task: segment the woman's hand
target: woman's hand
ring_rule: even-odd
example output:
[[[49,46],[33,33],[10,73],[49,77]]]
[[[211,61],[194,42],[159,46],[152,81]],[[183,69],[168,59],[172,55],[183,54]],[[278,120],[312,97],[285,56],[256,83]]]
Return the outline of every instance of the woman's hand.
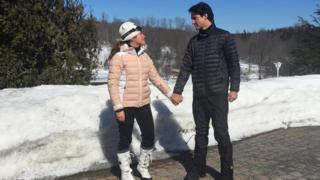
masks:
[[[171,102],[175,105],[179,105],[183,100],[183,99],[182,95],[174,93],[173,93],[171,97],[170,98]]]
[[[121,122],[124,122],[125,120],[125,114],[123,109],[122,111],[116,112],[116,119]]]

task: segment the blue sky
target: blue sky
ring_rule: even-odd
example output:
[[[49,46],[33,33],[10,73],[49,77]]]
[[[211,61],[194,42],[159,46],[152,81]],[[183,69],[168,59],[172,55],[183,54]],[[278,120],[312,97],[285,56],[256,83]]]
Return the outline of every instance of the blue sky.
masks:
[[[311,16],[314,12],[316,10],[317,4],[320,4],[320,0],[209,0],[203,0],[211,6],[214,12],[216,25],[231,32],[241,32],[244,30],[251,31],[256,31],[262,29],[273,29],[283,27],[287,27],[296,24],[299,16],[311,21]],[[173,19],[176,17],[184,17],[191,24],[190,15],[188,12],[189,7],[199,2],[199,0],[82,0],[85,6],[85,12],[91,12],[99,19],[104,11],[108,16],[110,22],[114,17],[126,20],[130,18],[141,18],[151,16],[158,18],[166,18]]]

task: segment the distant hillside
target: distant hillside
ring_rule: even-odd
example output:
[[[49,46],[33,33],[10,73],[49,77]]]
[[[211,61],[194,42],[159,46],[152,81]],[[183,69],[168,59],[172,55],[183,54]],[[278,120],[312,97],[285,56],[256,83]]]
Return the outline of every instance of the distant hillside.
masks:
[[[279,61],[284,62],[281,70],[284,75],[289,73],[286,62],[289,62],[291,58],[291,52],[296,48],[297,44],[295,27],[285,28],[273,30],[262,30],[258,32],[246,32],[234,34],[238,49],[240,59],[245,63],[250,64],[256,64],[259,72],[262,73],[261,78],[268,76],[273,76],[277,73],[273,63]],[[164,63],[169,63],[171,68],[175,69],[179,68],[183,57],[186,46],[189,40],[196,32],[193,28],[188,26],[177,29],[171,28],[146,25],[143,30],[146,35],[148,46],[148,53],[154,60],[159,70],[163,72]],[[109,23],[105,21],[97,22],[99,41],[113,45],[118,37],[118,28],[122,22],[120,21]],[[170,52],[166,55],[172,59],[168,59],[175,62],[170,62],[164,58],[162,50],[166,47],[170,49]]]

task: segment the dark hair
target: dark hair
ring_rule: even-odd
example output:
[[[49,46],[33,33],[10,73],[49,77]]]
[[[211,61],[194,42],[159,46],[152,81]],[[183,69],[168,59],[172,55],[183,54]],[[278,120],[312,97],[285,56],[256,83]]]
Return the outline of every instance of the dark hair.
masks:
[[[120,46],[121,46],[127,42],[121,41],[117,41],[112,48],[112,49],[109,56],[107,60],[110,61],[115,54],[120,51]]]
[[[206,3],[202,2],[198,2],[200,3],[196,4],[189,8],[189,12],[192,14],[201,15],[199,16],[204,16],[206,13],[208,16],[208,20],[212,22],[213,22],[214,15],[212,10],[210,6]]]

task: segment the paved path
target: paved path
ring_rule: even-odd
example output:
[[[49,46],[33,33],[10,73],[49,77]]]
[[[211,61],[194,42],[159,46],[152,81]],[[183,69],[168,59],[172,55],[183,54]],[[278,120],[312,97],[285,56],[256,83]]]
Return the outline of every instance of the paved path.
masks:
[[[277,130],[252,137],[233,143],[234,155],[235,180],[295,180],[320,180],[320,126],[318,127],[307,127],[284,129]],[[151,172],[154,180],[182,180],[186,172],[190,168],[191,158],[191,152],[185,152],[178,156],[163,160],[153,161],[151,168]],[[79,174],[59,179],[62,180],[113,180],[118,179],[120,172],[119,168],[115,167],[110,169],[101,171],[89,172]],[[207,176],[202,180],[213,179],[217,179],[219,167],[219,159],[217,147],[209,147],[208,156]]]

